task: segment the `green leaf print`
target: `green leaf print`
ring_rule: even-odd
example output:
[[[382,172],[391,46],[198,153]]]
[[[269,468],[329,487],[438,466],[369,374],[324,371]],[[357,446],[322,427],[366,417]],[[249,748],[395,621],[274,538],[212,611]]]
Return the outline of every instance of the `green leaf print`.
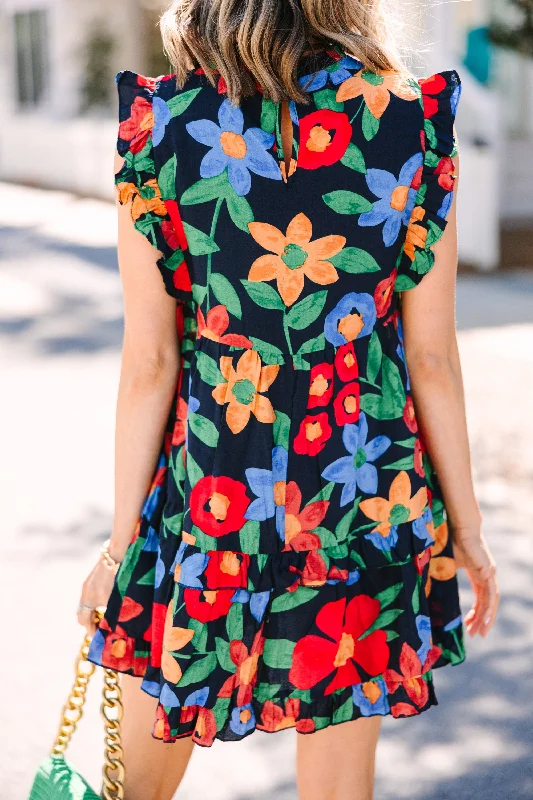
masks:
[[[331,717],[312,717],[315,724],[315,730],[320,730],[327,727],[331,724]]]
[[[317,109],[329,109],[338,112],[342,112],[344,109],[344,103],[336,101],[336,90],[327,88],[313,92],[313,98]]]
[[[197,305],[202,305],[203,302],[207,294],[207,286],[203,286],[199,284],[193,283],[192,288],[193,299]]]
[[[274,599],[271,605],[271,613],[278,613],[296,608],[314,599],[317,595],[317,590],[306,586],[299,586],[295,592],[285,592]]]
[[[284,364],[285,359],[281,350],[275,346],[256,337],[249,337],[253,344],[253,349],[259,353],[262,361],[266,364]]]
[[[215,448],[218,444],[219,432],[217,428],[210,419],[195,412],[191,412],[189,411],[187,419],[191,431],[206,445],[211,448]]]
[[[167,104],[170,110],[171,118],[181,115],[189,106],[201,90],[201,87],[177,95],[168,100]]]
[[[287,669],[291,669],[292,663],[293,653],[296,643],[287,639],[280,639],[266,639],[264,647],[263,659],[266,665],[272,668]]]
[[[268,284],[263,282],[255,282],[244,279],[240,280],[252,301],[263,308],[279,310],[285,310],[285,306],[281,298],[274,288]]]
[[[274,699],[277,695],[281,689],[281,684],[272,684],[264,682],[258,684],[254,692],[254,696],[256,697],[259,702],[264,703],[265,701]]]
[[[362,410],[374,418],[381,420],[387,420],[399,418],[403,415],[406,399],[405,392],[398,367],[387,356],[383,356],[382,363],[382,395],[374,394],[363,394],[360,401]]]
[[[181,197],[180,201],[181,205],[192,205],[204,203],[212,200],[225,197],[231,187],[227,177],[227,169],[219,175],[209,178],[202,178],[186,190]]]
[[[262,102],[260,124],[261,129],[268,133],[275,133],[278,111],[278,105],[269,99],[263,98]]]
[[[235,226],[249,234],[248,224],[254,221],[254,215],[251,206],[245,197],[237,195],[234,191],[229,191],[226,197],[226,201],[229,214]]]
[[[192,487],[200,480],[204,477],[203,471],[202,470],[195,460],[190,451],[187,451],[186,456],[186,464],[187,476]]]
[[[343,165],[353,170],[366,175],[366,167],[363,154],[362,152],[354,143],[350,142],[344,155],[340,160]]]
[[[198,350],[196,354],[196,361],[197,369],[200,374],[203,381],[209,385],[215,387],[220,383],[224,383],[225,380],[215,360],[210,356],[208,354]]]
[[[226,671],[232,673],[236,672],[236,666],[232,660],[230,654],[230,643],[220,637],[216,637],[215,639],[217,659],[221,667]]]
[[[391,609],[380,614],[371,627],[366,630],[359,638],[359,642],[375,631],[386,627],[396,620],[405,610],[401,608],[399,609]]]
[[[412,596],[412,606],[414,614],[417,615],[420,609],[420,576],[417,576],[417,583]]]
[[[433,261],[432,255],[425,250],[416,250],[415,257],[412,265],[412,269],[419,274],[423,275],[427,273],[431,269]]]
[[[176,178],[177,158],[175,154],[162,166],[158,176],[158,183],[161,193],[162,198],[165,200],[175,200],[176,196]]]
[[[200,256],[219,251],[220,249],[214,240],[207,234],[195,227],[183,221],[183,225],[190,253],[194,256]]]
[[[173,271],[174,271],[182,264],[184,260],[184,256],[182,250],[178,248],[172,255],[169,259],[165,260],[165,267]]]
[[[259,552],[260,528],[260,523],[255,520],[248,520],[241,529],[239,533],[240,546],[243,553],[252,554],[256,554]]]
[[[374,331],[371,335],[368,348],[367,365],[367,377],[370,382],[374,384],[376,381],[381,366],[382,356],[382,348],[377,331]]]
[[[351,274],[359,274],[379,271],[380,267],[375,259],[367,251],[354,247],[346,247],[336,255],[328,259],[336,268]]]
[[[335,190],[322,196],[325,203],[337,213],[350,215],[355,214],[359,214],[372,210],[373,204],[362,196],[354,192],[346,190]]]
[[[195,683],[201,683],[207,678],[215,668],[217,663],[217,657],[215,652],[212,652],[203,658],[193,663],[185,672],[181,678],[179,683],[180,687],[189,685]]]
[[[360,496],[355,499],[352,507],[350,509],[341,519],[337,525],[335,531],[335,537],[338,543],[345,540],[348,536],[353,522],[357,514],[362,497]]]
[[[325,349],[325,337],[323,333],[322,333],[317,336],[303,343],[297,352],[297,355],[302,355],[311,353],[317,351]]]
[[[204,552],[217,549],[217,541],[216,537],[210,535],[203,532],[200,528],[193,524],[191,532],[196,540],[196,546],[200,548]]]
[[[380,124],[380,120],[374,117],[367,106],[365,105],[362,118],[362,128],[363,134],[366,140],[369,141],[375,137],[378,132]]]
[[[402,274],[399,274],[396,279],[394,289],[396,293],[406,291],[415,287],[416,283],[410,278],[406,275]]]
[[[146,573],[139,579],[136,581],[137,585],[153,586],[155,582],[155,567],[154,567]]]
[[[366,69],[361,72],[361,78],[370,84],[375,86],[383,84],[384,80],[384,77]]]
[[[406,470],[410,470],[414,468],[414,455],[412,454],[390,464],[382,465],[381,469],[388,470],[386,469],[391,469],[399,471]]]
[[[192,641],[192,644],[199,653],[207,653],[208,631],[208,626],[198,620],[191,618],[187,626],[195,631]]]
[[[334,481],[330,481],[312,497],[312,499],[305,503],[307,506],[313,503],[325,500],[329,500],[334,489],[336,485]]]
[[[333,532],[324,527],[319,527],[313,528],[312,532],[318,536],[319,536],[322,548],[328,548],[333,547],[337,544],[337,540]]]
[[[227,721],[229,707],[231,698],[218,698],[212,710],[214,715],[217,729],[219,732]]]
[[[399,638],[399,634],[397,632],[391,631],[386,631],[386,641],[388,642],[392,641],[397,638]]]
[[[226,306],[228,313],[234,316],[238,319],[242,319],[242,309],[240,300],[236,291],[230,281],[222,273],[211,273],[210,287],[216,299],[222,304]]]
[[[428,139],[429,144],[432,149],[437,149],[437,139],[435,133],[435,129],[433,124],[431,120],[426,118],[424,121],[424,130],[426,135]]]
[[[430,247],[436,243],[442,237],[443,231],[433,220],[429,220],[428,224],[428,228],[429,228],[425,244],[427,248]]]
[[[229,640],[237,640],[241,641],[243,638],[243,607],[242,603],[234,602],[230,607],[226,620],[226,629]]]
[[[404,588],[404,583],[398,583],[382,591],[375,595],[375,599],[379,601],[381,606],[381,610],[392,604]]]
[[[312,703],[312,695],[310,690],[295,689],[290,693],[290,697],[295,699],[299,699],[303,702],[310,704]]]
[[[129,546],[119,569],[116,580],[119,593],[123,597],[129,585],[135,568],[138,562],[139,557],[145,542],[146,541],[144,537],[139,536],[134,543]]]
[[[354,705],[353,700],[351,695],[342,705],[334,710],[332,720],[334,724],[348,721],[352,719],[354,709]]]
[[[417,193],[416,200],[416,205],[423,205],[427,192],[427,185],[426,183],[422,183]]]
[[[181,535],[183,528],[183,511],[177,514],[170,517],[164,517],[164,524],[167,530],[171,533],[175,535]]]
[[[291,328],[298,330],[302,330],[306,328],[314,322],[322,312],[327,296],[327,290],[322,290],[309,295],[291,307],[287,314],[287,325]]]
[[[281,445],[287,450],[289,449],[290,426],[291,424],[289,416],[283,412],[275,410],[276,418],[273,424],[273,439],[276,446]]]
[[[417,437],[413,436],[403,440],[399,440],[394,442],[395,445],[410,449],[413,449],[415,445]]]

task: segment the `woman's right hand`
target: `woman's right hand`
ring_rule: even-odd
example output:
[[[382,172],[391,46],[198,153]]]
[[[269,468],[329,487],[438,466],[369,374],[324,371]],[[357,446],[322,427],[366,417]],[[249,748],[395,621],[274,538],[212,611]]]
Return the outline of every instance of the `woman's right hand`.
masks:
[[[452,537],[454,556],[458,567],[464,569],[471,584],[474,594],[474,601],[472,607],[465,617],[465,627],[470,636],[474,636],[479,633],[485,637],[494,623],[499,604],[499,590],[496,572],[496,564],[483,535],[476,531],[465,529],[452,529]]]
[[[80,603],[78,611],[78,620],[80,624],[86,628],[88,635],[93,636],[97,627],[95,612],[96,608],[105,608],[107,604],[113,588],[116,573],[116,569],[108,565],[103,558],[99,558],[97,563],[87,577],[83,584],[80,597]]]

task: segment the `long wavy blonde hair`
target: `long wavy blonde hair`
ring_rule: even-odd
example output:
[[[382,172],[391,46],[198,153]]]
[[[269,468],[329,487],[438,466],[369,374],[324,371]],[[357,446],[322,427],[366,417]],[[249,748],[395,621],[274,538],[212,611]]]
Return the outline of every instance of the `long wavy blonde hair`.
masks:
[[[228,98],[237,104],[243,96],[253,94],[258,83],[267,97],[277,102],[288,99],[306,103],[309,97],[297,80],[297,67],[305,51],[336,46],[358,59],[369,69],[406,72],[391,35],[391,15],[384,7],[385,0],[175,0],[160,20],[165,50],[175,70],[178,86],[183,86],[191,69],[201,67],[214,85],[217,73],[225,80]]]

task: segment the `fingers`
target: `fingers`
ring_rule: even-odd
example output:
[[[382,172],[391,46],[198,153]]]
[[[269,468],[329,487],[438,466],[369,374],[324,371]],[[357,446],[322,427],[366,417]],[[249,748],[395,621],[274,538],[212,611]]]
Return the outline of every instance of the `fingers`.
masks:
[[[496,577],[495,567],[493,565],[479,570],[466,570],[475,594],[474,603],[465,618],[465,626],[468,633],[471,637],[480,634],[485,638],[494,623],[499,605],[499,592]]]

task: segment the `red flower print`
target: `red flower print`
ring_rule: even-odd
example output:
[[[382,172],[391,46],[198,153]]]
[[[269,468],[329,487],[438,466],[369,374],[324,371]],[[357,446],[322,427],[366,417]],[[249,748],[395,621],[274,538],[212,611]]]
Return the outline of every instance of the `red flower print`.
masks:
[[[342,345],[337,349],[334,362],[337,373],[342,381],[352,381],[359,376],[358,366],[355,353],[353,342],[349,342]]]
[[[416,419],[414,405],[411,396],[407,396],[405,405],[403,413],[403,420],[405,424],[411,433],[416,433],[418,429],[418,425]]]
[[[246,588],[247,584],[247,571],[249,563],[249,555],[228,551],[208,551],[209,560],[208,564],[204,571],[208,589],[231,588]]]
[[[394,290],[394,286],[398,270],[394,269],[389,276],[378,283],[374,292],[374,298],[378,318],[385,316],[390,307]]]
[[[119,138],[126,141],[130,142],[129,149],[133,154],[139,153],[146,144],[150,131],[154,125],[154,118],[152,105],[147,99],[137,95],[131,107],[131,116],[119,124]]]
[[[344,386],[338,393],[333,403],[335,418],[338,427],[348,423],[355,423],[358,421],[360,412],[360,388],[358,383],[354,382]]]
[[[186,262],[183,260],[175,270],[173,274],[173,283],[176,289],[186,291],[192,291],[192,286],[190,276]]]
[[[215,537],[219,537],[232,532],[240,530],[246,521],[244,515],[250,501],[246,494],[246,487],[240,482],[224,476],[205,476],[196,483],[191,493],[190,504],[192,521],[205,533]]]
[[[298,433],[294,440],[294,450],[297,454],[314,456],[322,450],[332,433],[332,429],[329,423],[327,412],[323,412],[313,416],[307,415],[301,423]]]
[[[438,100],[431,95],[437,95],[446,88],[446,80],[442,75],[437,74],[427,78],[419,80],[419,82],[422,92],[422,96],[424,111],[424,117],[429,118],[436,114],[438,110]]]
[[[183,706],[180,711],[180,723],[192,722],[197,714],[194,733],[192,735],[193,740],[205,746],[209,746],[213,744],[217,729],[216,720],[212,710],[201,706]]]
[[[438,184],[447,192],[453,191],[455,179],[455,165],[453,161],[450,157],[445,157],[440,159],[439,163],[434,171],[434,174],[438,175]]]
[[[427,548],[415,557],[415,567],[418,574],[422,575],[426,566],[431,558],[431,548]]]
[[[312,367],[310,371],[310,385],[308,401],[308,408],[313,408],[319,406],[325,406],[330,402],[333,392],[333,365],[327,362],[323,362]]]
[[[421,441],[418,437],[415,441],[414,450],[414,467],[415,471],[420,477],[424,477],[425,473],[424,468],[423,456],[425,451]]]
[[[360,665],[369,676],[377,676],[385,671],[389,658],[389,648],[385,631],[377,630],[362,639],[359,638],[373,625],[379,615],[381,606],[378,600],[366,595],[355,596],[347,605],[345,598],[328,603],[320,610],[316,618],[316,625],[328,638],[312,634],[307,635],[297,642],[294,650],[292,666],[288,678],[296,688],[304,690],[311,688],[333,673],[333,678],[325,690],[325,695],[330,694],[340,688],[348,687],[361,681],[356,665]]]
[[[252,701],[253,689],[257,679],[257,667],[258,661],[264,650],[264,640],[262,626],[256,633],[249,651],[242,641],[234,640],[230,641],[230,658],[237,668],[234,674],[227,679],[219,691],[217,696],[222,698],[231,697],[235,688],[238,687],[236,702],[237,706],[246,705]]]
[[[401,674],[391,669],[384,672],[384,677],[389,693],[392,694],[402,685],[408,696],[418,708],[424,707],[429,699],[428,685],[422,676],[425,672],[429,671],[441,654],[441,649],[434,645],[430,648],[423,666],[417,654],[411,646],[404,642],[402,646],[399,662]]]
[[[166,618],[168,613],[168,606],[160,603],[153,603],[152,608],[152,619],[151,624],[145,636],[152,644],[151,648],[150,661],[151,665],[155,667],[160,667]]]
[[[297,165],[304,169],[315,169],[319,167],[332,165],[343,157],[351,140],[352,128],[348,117],[345,113],[326,109],[320,109],[300,119],[300,144]]]
[[[126,596],[123,601],[118,619],[119,622],[124,622],[129,621],[140,615],[143,610],[143,606],[131,598]]]
[[[170,742],[172,738],[167,714],[162,706],[157,706],[156,719],[152,730],[152,734],[155,739],[162,740],[166,742]]]
[[[204,591],[196,589],[184,589],[184,597],[187,614],[203,623],[207,623],[227,615],[231,605],[231,599],[234,593],[234,589],[224,589]]]
[[[247,337],[239,334],[224,334],[229,325],[229,316],[226,306],[222,305],[217,305],[210,309],[205,318],[199,305],[198,308],[197,318],[198,322],[198,335],[212,340],[247,349],[252,348],[253,344]]]
[[[291,481],[286,485],[285,508],[285,550],[310,550],[320,548],[321,544],[319,536],[310,532],[315,528],[319,526],[325,517],[330,501],[321,500],[309,504],[301,510],[302,498],[301,492],[295,481]]]
[[[113,631],[110,627],[105,619],[100,624],[100,628],[108,632],[105,642],[101,658],[101,662],[105,667],[125,672],[133,671],[133,675],[143,676],[147,666],[147,658],[135,659],[135,639],[128,636],[126,632],[121,626],[117,625]]]
[[[188,244],[181,217],[178,205],[176,201],[172,199],[166,199],[165,204],[169,215],[171,219],[162,223],[162,227],[163,233],[168,244],[174,249],[180,249],[184,251],[188,248]]]
[[[273,732],[295,726],[300,713],[300,699],[290,698],[285,703],[285,708],[283,709],[270,700],[265,701],[261,714],[262,725],[258,726],[262,730]]]

